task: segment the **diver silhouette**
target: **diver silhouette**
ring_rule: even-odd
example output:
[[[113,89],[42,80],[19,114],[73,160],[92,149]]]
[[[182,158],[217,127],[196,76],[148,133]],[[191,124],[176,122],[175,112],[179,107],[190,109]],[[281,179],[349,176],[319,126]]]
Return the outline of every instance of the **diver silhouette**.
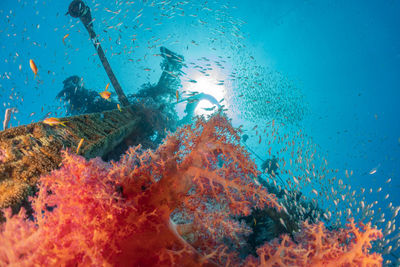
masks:
[[[245,145],[247,149],[259,159],[263,162],[261,166],[262,172],[268,173],[270,175],[274,178],[278,177],[282,184],[282,185],[286,185],[278,172],[279,164],[278,165],[279,158],[277,158],[274,154],[272,158],[273,159],[267,159],[265,160],[262,158],[249,147],[246,142],[248,140],[249,136],[245,133],[242,137],[243,144]]]
[[[262,166],[262,170],[267,173],[273,176],[274,177],[277,175],[279,175],[278,170],[279,165],[278,164],[278,159],[274,154],[272,158],[273,159],[268,159],[263,162]]]

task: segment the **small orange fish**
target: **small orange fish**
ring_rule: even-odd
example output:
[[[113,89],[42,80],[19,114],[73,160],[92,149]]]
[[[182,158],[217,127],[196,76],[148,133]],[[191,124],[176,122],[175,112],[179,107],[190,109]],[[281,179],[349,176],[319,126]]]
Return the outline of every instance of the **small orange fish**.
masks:
[[[42,122],[51,126],[58,125],[67,126],[64,124],[68,121],[61,121],[57,118],[52,117],[48,118],[47,118]]]
[[[78,145],[76,150],[76,154],[78,154],[81,147],[83,143],[84,139],[82,139],[84,138],[80,139],[80,141]]]
[[[65,40],[69,35],[70,34],[66,34],[63,38],[62,40],[64,45],[66,45]]]
[[[176,92],[176,94],[177,104],[179,100],[179,93],[177,89]]]
[[[110,83],[108,83],[105,88],[105,90],[106,92],[109,87]]]
[[[30,59],[29,64],[30,62],[30,67],[34,74],[35,74],[35,79],[38,71],[38,69],[36,65],[32,59]]]
[[[112,101],[109,99],[111,95],[111,92],[108,91],[104,91],[100,93],[99,93],[101,97],[109,101]]]
[[[120,112],[122,112],[122,110],[119,104],[117,104],[117,107]]]

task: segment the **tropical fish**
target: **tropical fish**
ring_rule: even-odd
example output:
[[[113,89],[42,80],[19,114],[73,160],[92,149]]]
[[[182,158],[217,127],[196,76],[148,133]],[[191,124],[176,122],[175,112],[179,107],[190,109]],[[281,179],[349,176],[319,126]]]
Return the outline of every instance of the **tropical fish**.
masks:
[[[119,104],[117,104],[117,107],[120,112],[122,112],[122,110]]]
[[[76,154],[79,154],[79,151],[83,143],[84,139],[83,137],[81,140],[80,138],[80,141],[78,145],[76,150]]]
[[[65,40],[69,35],[70,34],[66,34],[66,36],[65,34],[62,40],[64,45],[66,45]]]
[[[45,118],[47,119],[43,120],[43,123],[47,124],[51,126],[58,125],[66,126],[65,123],[66,122],[68,121],[61,121],[57,118],[51,117],[49,118]]]
[[[34,74],[35,74],[35,79],[38,71],[38,69],[35,63],[31,58],[29,62],[30,63],[30,67]]]
[[[105,90],[106,92],[109,87],[110,83],[108,83],[105,88]]]
[[[378,166],[370,170],[369,174],[371,175],[375,174],[380,166],[380,163]]]
[[[178,104],[179,98],[179,92],[180,91],[176,90],[176,98]]]
[[[109,99],[111,95],[111,92],[107,91],[102,91],[104,92],[99,93],[102,98],[107,100],[110,101],[110,99]]]
[[[3,123],[3,130],[6,130],[8,127],[10,119],[12,114],[16,109],[14,108],[10,108],[6,109],[5,113],[5,117]]]
[[[317,190],[313,189],[312,188],[312,192],[317,196],[318,196],[318,194]]]

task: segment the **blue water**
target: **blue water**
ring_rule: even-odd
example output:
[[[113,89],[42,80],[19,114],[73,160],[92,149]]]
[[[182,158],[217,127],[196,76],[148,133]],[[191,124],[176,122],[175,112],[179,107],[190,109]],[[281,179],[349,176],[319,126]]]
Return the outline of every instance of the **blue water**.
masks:
[[[391,201],[393,206],[400,206],[400,89],[400,1],[256,1],[210,1],[205,5],[204,1],[189,1],[178,10],[172,3],[161,9],[163,1],[154,1],[155,7],[150,6],[152,1],[139,1],[133,4],[126,1],[93,0],[86,3],[91,7],[96,31],[116,76],[126,93],[133,93],[145,82],[156,82],[161,73],[159,56],[155,56],[161,44],[184,56],[186,61],[205,65],[201,57],[218,60],[218,56],[223,56],[225,61],[223,69],[214,66],[213,75],[214,80],[225,79],[236,68],[252,68],[243,62],[249,62],[249,55],[255,58],[252,64],[262,66],[282,75],[303,94],[307,112],[300,124],[296,126],[309,136],[318,147],[318,153],[325,156],[331,169],[338,169],[338,175],[344,176],[345,170],[354,171],[349,181],[353,188],[372,188],[374,192],[366,197],[371,201],[378,201],[377,206],[392,217],[386,207]],[[65,15],[70,1],[45,0],[29,1],[2,0],[0,4],[0,114],[1,122],[6,108],[14,107],[18,109],[11,121],[12,127],[42,120],[47,116],[63,117],[66,113],[62,103],[55,99],[55,95],[62,89],[62,81],[72,75],[82,76],[85,87],[102,92],[109,81],[82,24],[78,20]],[[257,124],[235,113],[231,115],[236,125],[244,124],[249,130]],[[188,78],[200,79],[197,72],[188,65],[187,74],[182,83],[183,88],[189,88]],[[265,157],[266,146],[259,146],[257,137],[249,142],[256,153]],[[29,59],[34,59],[39,70],[36,80],[29,66]],[[231,33],[235,31],[232,25],[237,26],[244,38],[237,38]],[[231,45],[244,44],[244,48],[237,49]],[[375,174],[369,174],[372,168],[379,166]],[[135,20],[141,7],[143,15]],[[64,45],[61,39],[69,33]],[[378,187],[383,188],[381,193],[375,193]],[[225,105],[234,105],[226,99]],[[203,80],[204,87],[210,84]],[[393,180],[389,183],[384,182],[389,178]],[[257,163],[262,163],[253,155]],[[388,199],[384,200],[386,194],[390,195]],[[211,9],[203,10],[204,5]],[[244,107],[234,106],[238,110]]]

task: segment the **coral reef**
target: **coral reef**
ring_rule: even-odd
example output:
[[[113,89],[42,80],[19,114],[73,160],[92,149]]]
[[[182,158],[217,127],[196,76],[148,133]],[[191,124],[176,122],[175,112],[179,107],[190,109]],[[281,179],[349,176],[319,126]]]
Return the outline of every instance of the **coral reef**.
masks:
[[[311,263],[339,263],[356,265],[362,260],[372,265],[381,261],[379,255],[369,254],[370,242],[380,236],[380,232],[365,225],[360,232],[352,223],[348,230],[328,231],[321,225],[304,225],[303,231],[296,235],[295,243],[286,234],[280,242],[276,240],[266,244],[258,250],[259,258],[249,256],[245,261],[239,258],[236,249],[242,246],[243,239],[251,230],[234,217],[249,215],[252,208],[282,210],[275,196],[253,181],[260,174],[244,148],[240,146],[240,136],[224,116],[217,114],[208,121],[199,119],[194,126],[185,126],[167,137],[157,150],[142,150],[140,146],[130,148],[119,162],[104,163],[99,157],[88,161],[84,158],[64,151],[61,168],[41,177],[38,196],[31,201],[35,217],[34,221],[25,220],[22,212],[12,218],[9,210],[6,214],[7,222],[1,226],[0,239],[0,265],[14,264],[19,265],[73,266],[77,264],[85,266],[213,266],[224,265],[273,266],[266,263],[304,265]]]

